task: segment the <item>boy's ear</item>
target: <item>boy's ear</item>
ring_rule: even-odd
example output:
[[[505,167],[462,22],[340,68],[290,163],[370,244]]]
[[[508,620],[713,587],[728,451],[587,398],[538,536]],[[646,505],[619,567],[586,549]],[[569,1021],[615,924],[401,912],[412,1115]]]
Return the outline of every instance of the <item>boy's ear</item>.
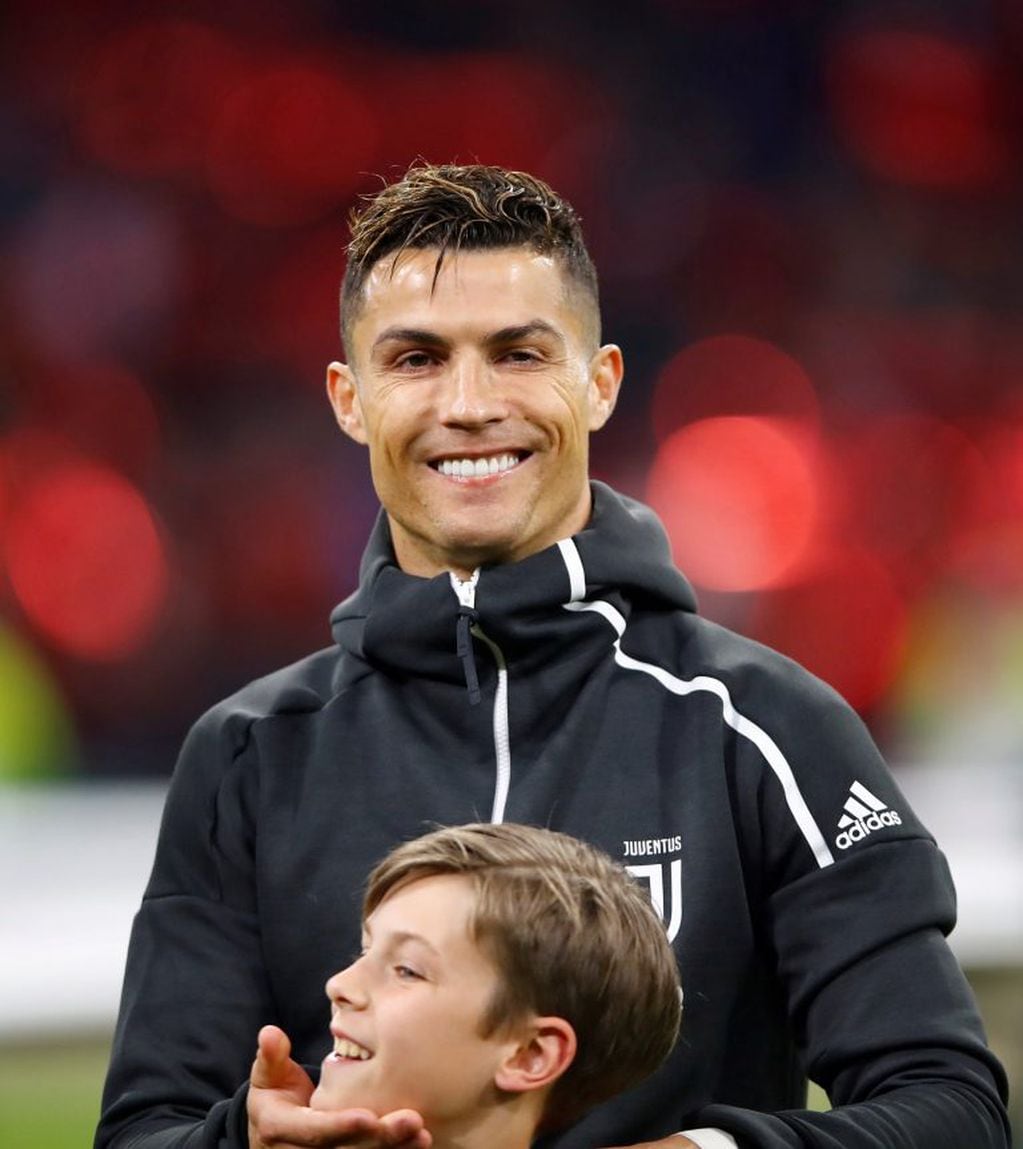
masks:
[[[574,1059],[578,1042],[573,1027],[563,1018],[552,1016],[534,1018],[521,1034],[519,1041],[498,1067],[495,1076],[495,1083],[498,1088],[507,1092],[521,1093],[549,1086],[566,1071]]]
[[[366,444],[367,440],[354,374],[349,366],[335,361],[328,366],[327,377],[327,386],[328,396],[338,424],[345,433],[358,443]]]

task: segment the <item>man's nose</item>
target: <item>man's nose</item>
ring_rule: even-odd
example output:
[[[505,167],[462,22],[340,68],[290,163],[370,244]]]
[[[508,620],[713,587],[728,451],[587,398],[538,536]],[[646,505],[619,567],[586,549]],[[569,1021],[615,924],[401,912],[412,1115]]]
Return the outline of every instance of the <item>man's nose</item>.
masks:
[[[502,420],[507,414],[507,404],[502,386],[487,362],[476,356],[463,356],[451,362],[441,400],[441,421],[448,425],[466,427],[477,426]]]

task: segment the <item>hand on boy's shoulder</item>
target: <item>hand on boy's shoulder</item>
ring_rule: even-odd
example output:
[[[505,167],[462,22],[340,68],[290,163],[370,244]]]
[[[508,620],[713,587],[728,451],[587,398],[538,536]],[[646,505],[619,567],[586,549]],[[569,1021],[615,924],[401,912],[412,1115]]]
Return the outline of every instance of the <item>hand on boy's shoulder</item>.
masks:
[[[277,1026],[265,1026],[259,1033],[257,1054],[252,1067],[247,1105],[249,1149],[430,1149],[432,1139],[419,1114],[409,1110],[401,1110],[380,1117],[368,1110],[354,1109],[330,1112],[310,1109],[309,1103],[314,1087],[307,1073],[290,1058],[290,1039]]]
[[[637,1144],[626,1147],[617,1147],[617,1149],[699,1149],[699,1146],[683,1134],[673,1134],[665,1139]]]

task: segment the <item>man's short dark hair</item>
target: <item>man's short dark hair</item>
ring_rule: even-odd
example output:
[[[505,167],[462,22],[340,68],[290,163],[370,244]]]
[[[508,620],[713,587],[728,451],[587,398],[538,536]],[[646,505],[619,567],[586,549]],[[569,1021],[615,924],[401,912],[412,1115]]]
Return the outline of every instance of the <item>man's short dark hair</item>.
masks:
[[[381,259],[407,250],[438,249],[434,283],[447,255],[458,252],[520,247],[558,259],[570,280],[591,299],[599,344],[599,300],[597,274],[583,238],[579,218],[572,206],[542,180],[523,172],[485,165],[413,165],[402,178],[369,197],[364,207],[353,209],[350,217],[351,237],[341,299],[341,333],[350,351],[351,328],[361,304],[364,283],[371,270]]]

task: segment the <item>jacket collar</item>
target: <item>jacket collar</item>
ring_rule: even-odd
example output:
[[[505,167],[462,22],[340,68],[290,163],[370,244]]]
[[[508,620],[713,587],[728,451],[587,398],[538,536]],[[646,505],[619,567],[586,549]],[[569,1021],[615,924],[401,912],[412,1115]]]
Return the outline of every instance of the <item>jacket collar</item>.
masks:
[[[330,619],[336,643],[373,665],[394,673],[461,682],[464,673],[455,648],[460,604],[447,574],[428,579],[406,575],[396,564],[386,516],[380,512],[361,562],[359,588],[335,609]],[[696,611],[695,599],[687,581],[672,564],[668,539],[658,519],[646,506],[593,481],[593,511],[589,524],[573,538],[586,577],[585,597],[608,600],[627,621],[634,607]],[[520,670],[564,655],[573,630],[562,607],[572,598],[570,575],[557,544],[519,562],[482,568],[476,589],[475,608],[479,627]]]

